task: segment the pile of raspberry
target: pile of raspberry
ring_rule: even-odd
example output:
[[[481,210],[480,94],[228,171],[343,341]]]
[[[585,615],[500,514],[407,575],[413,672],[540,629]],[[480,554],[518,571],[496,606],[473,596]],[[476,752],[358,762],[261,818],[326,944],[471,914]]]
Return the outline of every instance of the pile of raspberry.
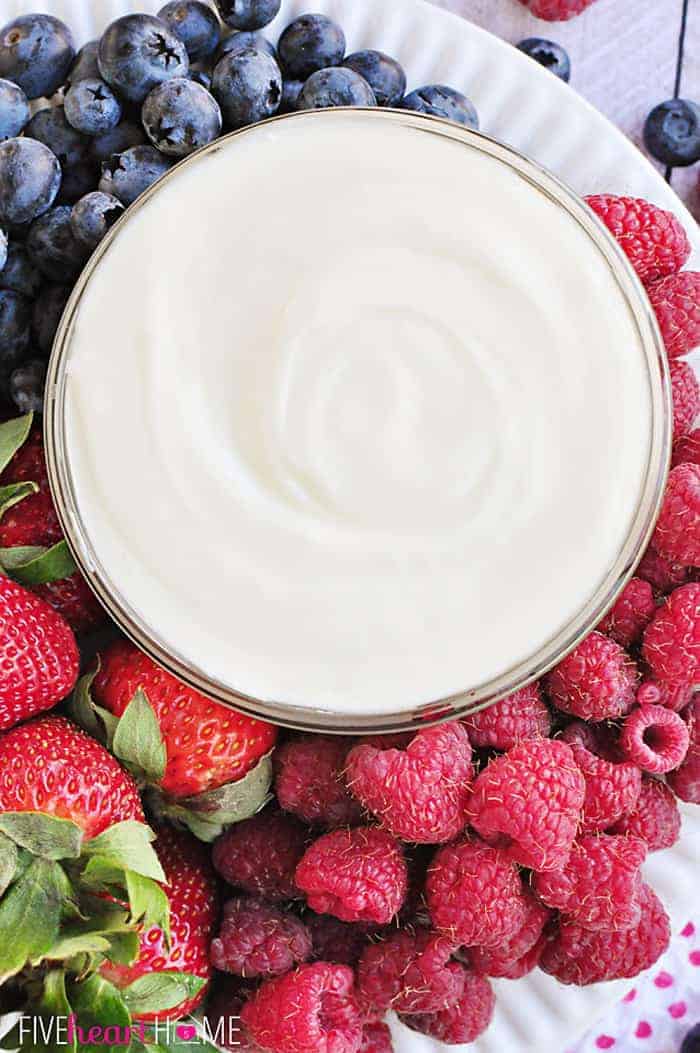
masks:
[[[671,362],[675,428],[674,465],[656,530],[638,569],[600,625],[542,679],[461,721],[450,722],[409,735],[357,738],[292,735],[275,751],[275,801],[255,817],[228,829],[213,846],[214,865],[232,890],[211,953],[219,977],[210,1011],[212,1028],[224,1021],[231,1048],[256,1053],[390,1053],[394,1046],[387,1018],[448,1045],[473,1042],[489,1025],[496,1005],[491,978],[517,980],[538,968],[565,984],[583,985],[634,976],[657,961],[669,943],[669,921],[663,906],[641,873],[647,854],[673,846],[680,833],[679,799],[700,804],[700,696],[693,695],[700,670],[700,436],[692,429],[700,404],[698,384],[683,358],[700,340],[700,275],[682,270],[691,248],[675,217],[637,199],[597,196],[587,202],[616,238],[648,289]]]

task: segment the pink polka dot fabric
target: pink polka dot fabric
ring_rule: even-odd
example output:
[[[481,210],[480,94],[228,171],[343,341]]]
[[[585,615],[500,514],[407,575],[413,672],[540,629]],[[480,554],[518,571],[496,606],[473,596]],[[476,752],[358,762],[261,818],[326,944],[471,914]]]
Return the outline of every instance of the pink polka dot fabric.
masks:
[[[687,922],[673,941],[669,950],[657,965],[637,981],[608,1016],[602,1020],[577,1044],[569,1049],[566,1053],[598,1053],[609,1050],[613,1053],[678,1053],[683,1037],[692,1026],[700,1021],[700,918]]]

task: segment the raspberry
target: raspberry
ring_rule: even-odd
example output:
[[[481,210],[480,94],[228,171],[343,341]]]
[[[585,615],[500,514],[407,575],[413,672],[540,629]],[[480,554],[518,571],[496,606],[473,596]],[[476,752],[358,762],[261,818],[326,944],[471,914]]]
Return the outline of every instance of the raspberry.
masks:
[[[662,705],[675,712],[680,712],[685,709],[692,699],[694,692],[694,686],[690,685],[661,681],[654,681],[653,683],[658,692],[658,699],[654,704]],[[638,695],[638,703],[642,702]]]
[[[368,927],[363,925],[345,923],[330,915],[319,915],[309,910],[304,916],[304,922],[311,935],[312,943],[312,957],[316,960],[355,966],[369,940]]]
[[[650,302],[655,312],[664,341],[667,354],[670,359],[681,357],[693,350],[700,342],[700,273],[686,271],[665,278],[651,285],[647,290]]]
[[[362,1021],[353,989],[353,972],[346,966],[317,963],[300,966],[297,970],[264,983],[242,1008],[241,1018],[252,1039],[266,1050],[273,1050],[277,1053],[357,1053],[362,1039]]]
[[[470,741],[475,747],[507,750],[522,740],[548,736],[551,729],[551,714],[542,699],[539,684],[535,682],[479,711],[465,718],[463,722],[467,729]]]
[[[630,763],[616,763],[599,756],[589,738],[590,749],[580,740],[576,721],[562,732],[562,739],[570,745],[576,764],[583,774],[585,781],[585,795],[581,820],[582,833],[596,833],[607,829],[618,820],[632,811],[638,800],[642,785],[641,773],[637,767]]]
[[[670,943],[670,926],[668,917],[659,899],[649,886],[643,884],[641,895],[641,916],[637,926],[627,930],[592,932],[574,923],[562,921],[556,936],[545,949],[539,967],[565,984],[575,984],[579,986],[616,979],[632,978],[656,962]]]
[[[594,630],[573,651],[548,674],[545,683],[550,698],[559,709],[588,721],[600,721],[617,718],[628,712],[634,703],[637,672],[634,663],[619,644]]]
[[[214,844],[212,857],[215,868],[228,883],[254,896],[260,896],[273,902],[297,898],[301,896],[294,880],[295,869],[304,852],[308,842],[308,833],[305,827],[294,818],[269,808],[249,819],[229,827]]]
[[[684,463],[700,465],[700,428],[698,428],[688,434],[681,437],[673,443],[672,462],[672,468]]]
[[[365,1025],[362,1036],[362,1043],[358,1053],[394,1053],[394,1048],[389,1027],[383,1023],[370,1023]]]
[[[412,1030],[431,1037],[449,1045],[454,1045],[472,1042],[487,1029],[492,1019],[495,1005],[495,997],[488,980],[466,971],[464,991],[458,1002],[453,1006],[434,1014],[420,1014],[401,1016],[401,1021]]]
[[[643,781],[640,797],[634,810],[620,820],[610,828],[610,833],[625,835],[640,838],[646,842],[648,851],[652,852],[673,846],[680,837],[681,817],[674,795],[664,783],[657,779],[646,777]]]
[[[450,722],[418,732],[405,750],[392,748],[383,750],[367,744],[358,745],[349,754],[347,764],[347,779],[353,794],[381,821],[382,825],[396,837],[414,843],[440,843],[453,839],[464,827],[472,772],[470,743],[465,729],[459,722]]]
[[[700,665],[700,583],[690,583],[675,590],[657,612],[654,619],[645,631],[643,649],[644,658],[657,679],[678,684],[692,685],[698,678],[698,669]]]
[[[654,615],[656,608],[652,587],[647,581],[633,577],[627,584],[611,609],[597,627],[600,632],[610,637],[625,649],[640,640],[644,630]]]
[[[424,928],[396,930],[385,939],[366,948],[357,968],[357,997],[362,1008],[370,1018],[380,1018],[390,1009],[402,1013],[434,1013],[455,1004],[463,993],[465,969],[463,965],[451,960],[455,947],[451,939]]]
[[[477,778],[470,804],[471,825],[487,842],[502,847],[505,855],[514,862],[537,871],[557,869],[566,863],[575,837],[585,796],[585,780],[575,763],[572,749],[564,742],[548,740],[527,740],[489,763]]]
[[[700,466],[685,464],[672,469],[669,476],[661,510],[652,540],[655,549],[669,560],[691,566],[700,566]]]
[[[275,792],[281,808],[296,815],[305,822],[331,828],[347,825],[356,825],[362,821],[362,809],[349,793],[343,775],[346,757],[352,741],[341,737],[309,735],[285,743],[275,753]]]
[[[687,725],[679,715],[666,707],[654,705],[638,706],[625,720],[620,737],[620,746],[624,756],[644,771],[654,774],[663,774],[677,768],[682,762],[687,753],[689,745],[689,734]]]
[[[671,361],[670,366],[670,373],[672,389],[673,419],[673,439],[680,439],[690,433],[700,409],[700,385],[693,369],[685,361]]]
[[[616,239],[624,251],[641,280],[647,284],[680,271],[689,258],[691,250],[690,242],[683,226],[673,213],[661,209],[643,199],[610,195],[595,195],[584,199]]]
[[[564,913],[567,920],[575,922],[582,928],[593,931],[611,931],[631,928],[638,924],[640,916],[640,899],[642,884],[640,868],[647,854],[646,843],[639,839],[620,836],[593,835],[583,837],[574,844],[568,863],[562,869],[534,876],[533,886],[536,893],[545,904]]]
[[[636,570],[637,576],[649,582],[656,592],[665,594],[687,582],[690,570],[685,566],[666,559],[649,546]]]
[[[329,913],[346,922],[373,922],[377,924],[388,924],[401,907],[407,893],[407,868],[401,847],[389,833],[378,828],[362,827],[339,830],[323,835],[308,848],[296,869],[296,884],[305,892],[309,906],[318,913]]]
[[[427,906],[434,926],[449,937],[455,945],[489,947],[498,947],[502,942],[516,933],[523,922],[526,906],[523,889],[518,870],[503,850],[487,845],[475,838],[442,847],[437,851],[427,877],[425,891]]]
[[[492,949],[473,947],[468,952],[468,961],[471,969],[479,975],[485,975],[497,978],[517,979],[530,972],[536,965],[544,945],[543,932],[552,915],[551,911],[537,900],[533,893],[526,887],[525,892],[526,909],[524,921],[520,927],[511,937],[504,940],[499,947]]]
[[[673,791],[680,799],[691,803],[700,804],[700,699],[695,698],[684,714],[688,726],[690,743],[685,759],[678,769],[668,775],[667,781]]]
[[[218,936],[212,940],[210,951],[212,963],[217,969],[247,978],[271,977],[283,974],[310,957],[312,948],[311,936],[302,922],[297,918],[254,898],[239,897],[228,901],[224,906],[222,922]]]

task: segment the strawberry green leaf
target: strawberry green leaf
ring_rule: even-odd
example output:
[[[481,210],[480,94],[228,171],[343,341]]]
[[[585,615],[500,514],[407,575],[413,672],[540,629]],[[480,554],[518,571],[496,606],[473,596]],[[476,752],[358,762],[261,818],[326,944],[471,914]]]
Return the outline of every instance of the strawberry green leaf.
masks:
[[[125,1045],[124,1039],[131,1024],[130,1014],[118,989],[98,974],[93,974],[78,982],[70,983],[68,987],[68,998],[85,1041],[79,1041],[80,1053],[124,1053]],[[99,1029],[99,1040],[97,1034],[91,1041],[89,1033],[91,1028]]]
[[[14,550],[10,549],[0,550],[0,562],[16,581],[26,586],[33,586],[42,585],[69,577],[76,572],[77,567],[65,540],[62,540],[50,548],[41,549],[23,562],[18,562],[16,555],[12,561],[14,565],[10,567],[7,562],[7,554]]]
[[[95,669],[81,677],[77,683],[68,706],[68,715],[87,732],[111,750],[113,736],[119,721],[113,714],[94,703],[91,694],[91,686],[100,668],[99,659]]]
[[[42,812],[7,812],[0,814],[0,831],[17,845],[42,858],[52,860],[75,859],[80,856],[83,834],[80,828],[70,820],[57,818],[43,813]]]
[[[33,415],[32,413],[10,420],[0,424],[0,472],[2,472],[14,455],[21,447],[27,439],[32,425]]]
[[[63,905],[70,892],[67,879],[58,862],[36,858],[20,878],[9,889],[0,903],[0,933],[11,934],[11,938],[4,938],[0,944],[0,984],[23,969],[26,963],[40,962],[58,937]]]
[[[155,1013],[164,1012],[174,1008],[198,994],[206,981],[191,974],[175,972],[154,972],[139,977],[122,990],[123,1001],[132,1014]]]
[[[132,772],[136,778],[151,782],[159,782],[164,775],[167,760],[166,747],[161,734],[157,717],[145,693],[139,689],[130,701],[117,725],[113,738],[112,747],[114,753]]]
[[[133,871],[126,871],[126,884],[132,921],[136,923],[140,923],[146,928],[157,926],[163,931],[168,942],[170,935],[170,912],[169,903],[166,893],[156,882]]]
[[[104,934],[110,945],[105,956],[112,962],[123,965],[130,965],[138,958],[140,947],[138,933],[131,931],[121,931]]]
[[[126,870],[132,870],[141,875],[152,878],[156,881],[166,882],[165,875],[151,842],[155,840],[155,835],[148,825],[132,820],[127,820],[113,825],[101,834],[85,843],[83,850],[84,855],[101,857],[105,862]]]
[[[61,935],[46,953],[45,957],[52,960],[64,961],[77,955],[107,952],[110,946],[109,940],[102,934],[95,932],[80,933]]]
[[[0,832],[0,897],[4,893],[14,878],[18,869],[19,855],[16,844],[4,834]]]
[[[0,548],[0,563],[7,572],[11,573],[15,568],[27,563],[46,552],[46,548],[39,546],[15,546],[6,548]]]
[[[38,492],[38,486],[32,482],[18,482],[0,486],[0,518],[12,507],[30,495]]]
[[[125,871],[123,866],[116,865],[108,858],[97,855],[89,858],[80,875],[80,881],[82,886],[95,890],[103,891],[114,890],[125,890]]]

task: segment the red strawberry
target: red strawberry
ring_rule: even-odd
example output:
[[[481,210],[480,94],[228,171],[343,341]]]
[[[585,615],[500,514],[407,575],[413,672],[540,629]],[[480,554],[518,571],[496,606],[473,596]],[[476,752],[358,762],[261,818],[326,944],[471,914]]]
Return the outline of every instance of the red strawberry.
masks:
[[[73,633],[65,620],[44,601],[3,575],[0,579],[0,729],[10,727],[52,707],[69,693],[75,684],[79,669],[79,656]]]
[[[536,17],[548,21],[565,21],[577,16],[592,4],[595,0],[520,0],[530,11]]]
[[[102,624],[106,619],[105,611],[80,573],[76,572],[68,577],[52,581],[41,585],[33,586],[32,590],[36,595],[41,597],[63,617],[77,635],[87,633]]]
[[[195,1009],[205,998],[213,970],[208,956],[218,912],[216,880],[205,847],[189,835],[170,826],[159,829],[155,847],[167,880],[166,892],[170,909],[170,939],[169,946],[161,929],[155,926],[140,934],[140,948],[137,960],[128,966],[106,961],[100,968],[101,975],[122,989],[141,977],[155,973],[184,973],[206,980],[200,991],[173,1007],[161,1009],[157,1012],[131,1013],[135,1019],[143,1020],[179,1018]]]
[[[101,745],[64,717],[51,715],[39,718],[0,734],[0,812],[33,811],[71,820],[81,828],[87,838],[95,837],[114,824],[128,820],[145,822],[140,800],[134,780]]]

